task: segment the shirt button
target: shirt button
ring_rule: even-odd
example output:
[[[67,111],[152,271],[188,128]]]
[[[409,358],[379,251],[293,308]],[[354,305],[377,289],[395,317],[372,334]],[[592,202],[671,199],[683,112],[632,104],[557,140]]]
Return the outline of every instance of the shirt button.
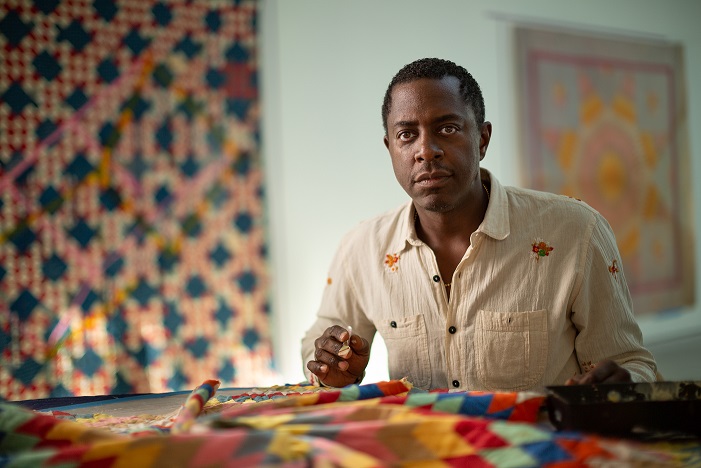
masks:
[[[457,330],[455,326],[451,326],[450,328],[449,326],[449,333],[451,334],[455,334]]]
[[[396,321],[392,321],[391,320],[390,325],[392,328],[397,328],[397,324]]]
[[[433,278],[432,278],[434,282],[439,282],[440,280],[440,279],[439,275],[434,275]]]
[[[457,388],[457,387],[461,386],[460,385],[459,381],[455,380],[453,380],[452,383],[453,387]]]

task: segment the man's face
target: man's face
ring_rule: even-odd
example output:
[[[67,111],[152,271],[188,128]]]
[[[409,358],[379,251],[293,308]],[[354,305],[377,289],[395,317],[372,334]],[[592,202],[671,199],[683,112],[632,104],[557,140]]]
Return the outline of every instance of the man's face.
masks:
[[[391,108],[387,118],[387,132],[385,142],[390,154],[396,178],[415,204],[428,211],[447,212],[468,206],[482,191],[479,173],[479,163],[485,155],[491,133],[491,124],[487,123],[478,128],[472,109],[465,104],[459,93],[459,80],[453,76],[440,79],[421,79],[397,85],[392,90]]]

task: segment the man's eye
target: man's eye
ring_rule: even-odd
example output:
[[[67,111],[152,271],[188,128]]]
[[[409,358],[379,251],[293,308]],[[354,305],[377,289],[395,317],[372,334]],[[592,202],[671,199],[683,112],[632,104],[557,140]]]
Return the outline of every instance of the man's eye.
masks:
[[[413,137],[413,133],[408,131],[403,131],[398,134],[398,139],[405,141],[409,140]]]
[[[446,126],[441,128],[441,132],[445,134],[452,134],[456,132],[457,132],[457,128],[453,126]]]

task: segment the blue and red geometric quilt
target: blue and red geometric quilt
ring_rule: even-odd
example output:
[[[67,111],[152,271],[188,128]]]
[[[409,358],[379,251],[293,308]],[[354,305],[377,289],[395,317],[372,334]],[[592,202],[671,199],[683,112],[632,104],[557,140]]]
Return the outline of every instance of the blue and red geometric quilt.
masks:
[[[18,0],[0,3],[0,394],[9,399],[88,394],[168,391],[190,388],[214,374],[226,385],[248,386],[273,380],[269,319],[269,284],[264,217],[264,185],[259,147],[259,111],[256,42],[257,24],[256,1],[227,2]]]

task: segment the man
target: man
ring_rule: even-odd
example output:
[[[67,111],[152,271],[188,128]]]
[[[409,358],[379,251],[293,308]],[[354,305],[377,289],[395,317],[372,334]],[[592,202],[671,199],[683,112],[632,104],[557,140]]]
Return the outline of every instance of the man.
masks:
[[[553,384],[640,381],[654,381],[656,366],[651,354],[642,345],[642,334],[634,319],[631,300],[612,230],[601,215],[583,202],[563,196],[504,186],[489,172],[480,168],[492,135],[492,124],[486,120],[481,88],[464,68],[441,59],[421,59],[402,68],[390,83],[382,107],[385,141],[397,180],[411,198],[411,203],[363,223],[345,237],[333,262],[317,319],[303,340],[303,357],[311,381],[336,388],[361,381],[370,356],[370,347],[376,331],[383,337],[388,351],[390,379],[406,377],[417,387],[464,390],[521,391]]]

